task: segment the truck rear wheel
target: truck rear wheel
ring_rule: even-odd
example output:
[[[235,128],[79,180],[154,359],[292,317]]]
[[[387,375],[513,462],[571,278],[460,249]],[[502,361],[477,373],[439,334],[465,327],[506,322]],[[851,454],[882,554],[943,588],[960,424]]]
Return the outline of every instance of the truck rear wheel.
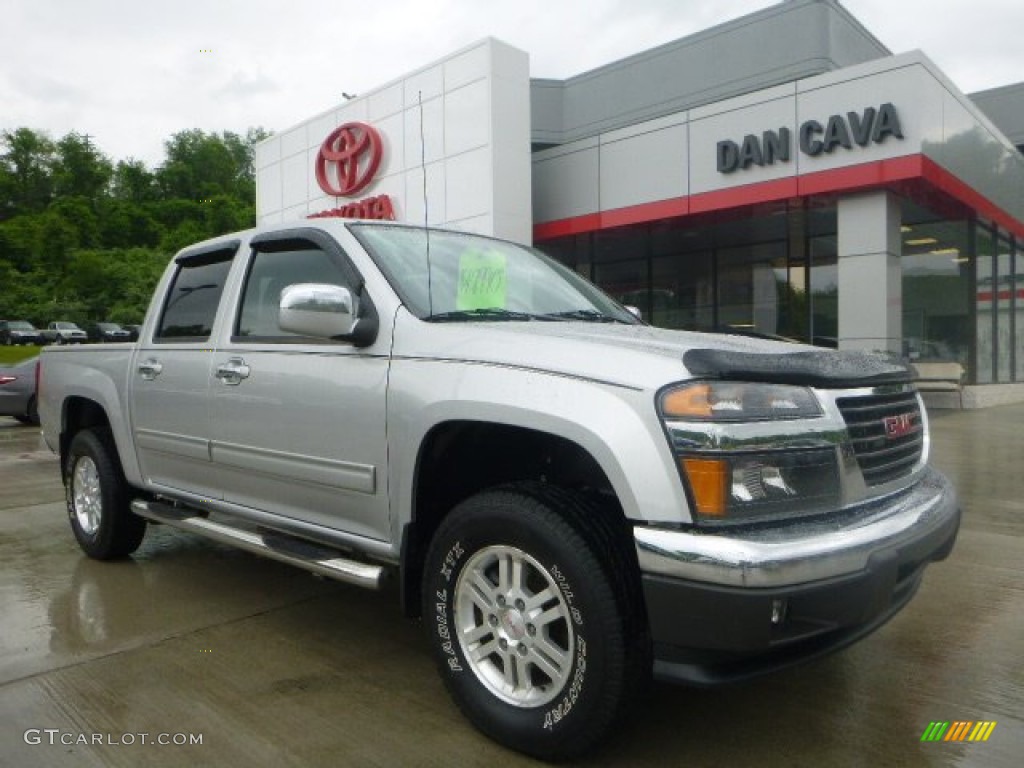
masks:
[[[65,484],[67,507],[71,528],[82,550],[90,557],[101,560],[113,559],[129,555],[137,549],[145,535],[146,521],[131,512],[129,493],[110,430],[106,428],[81,430],[73,437],[68,450],[65,463]]]
[[[617,558],[598,557],[616,545],[607,527],[586,525],[584,521],[601,515],[579,496],[539,484],[525,484],[481,493],[461,503],[442,522],[429,548],[423,579],[423,612],[435,658],[448,690],[465,716],[481,731],[505,746],[542,759],[564,759],[579,755],[595,744],[626,704],[637,680],[648,673],[643,652],[632,633],[638,608],[630,599],[627,575],[614,572]]]

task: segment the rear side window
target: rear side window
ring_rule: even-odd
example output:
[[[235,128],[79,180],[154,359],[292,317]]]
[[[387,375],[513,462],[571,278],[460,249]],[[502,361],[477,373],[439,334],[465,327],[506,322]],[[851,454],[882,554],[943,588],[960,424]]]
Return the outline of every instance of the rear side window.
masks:
[[[231,264],[231,254],[225,254],[223,258],[182,263],[171,284],[155,337],[157,340],[206,341],[211,334],[217,310]]]

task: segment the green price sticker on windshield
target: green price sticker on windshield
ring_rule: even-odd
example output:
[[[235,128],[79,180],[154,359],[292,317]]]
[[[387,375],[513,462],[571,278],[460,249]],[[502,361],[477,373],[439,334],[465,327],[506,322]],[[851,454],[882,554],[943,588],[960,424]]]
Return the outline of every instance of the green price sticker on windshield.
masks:
[[[488,251],[470,250],[460,255],[456,310],[468,310],[492,308],[506,309],[507,279],[506,256],[498,251]]]

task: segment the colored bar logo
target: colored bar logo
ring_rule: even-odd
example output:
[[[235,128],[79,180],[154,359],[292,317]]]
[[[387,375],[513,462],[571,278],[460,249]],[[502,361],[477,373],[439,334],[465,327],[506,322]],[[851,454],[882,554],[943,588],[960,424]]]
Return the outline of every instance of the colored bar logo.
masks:
[[[996,721],[933,721],[926,728],[920,740],[924,742],[987,742],[996,725]]]

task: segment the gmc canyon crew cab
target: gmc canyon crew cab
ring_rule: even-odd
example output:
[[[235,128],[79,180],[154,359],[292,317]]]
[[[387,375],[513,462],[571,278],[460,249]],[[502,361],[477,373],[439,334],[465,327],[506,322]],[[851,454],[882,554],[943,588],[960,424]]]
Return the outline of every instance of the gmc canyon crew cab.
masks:
[[[947,556],[957,534],[960,512],[951,484],[929,465],[928,421],[908,368],[881,355],[840,353],[775,341],[651,328],[566,267],[526,247],[479,236],[389,223],[317,219],[220,237],[178,252],[160,282],[136,345],[43,351],[40,410],[45,440],[61,457],[71,529],[85,553],[99,560],[127,556],[139,546],[148,522],[173,526],[367,588],[395,578],[407,614],[421,618],[446,687],[469,721],[502,744],[547,760],[579,755],[606,733],[649,676],[704,685],[741,679],[844,647],[886,622],[912,598],[927,564]]]

